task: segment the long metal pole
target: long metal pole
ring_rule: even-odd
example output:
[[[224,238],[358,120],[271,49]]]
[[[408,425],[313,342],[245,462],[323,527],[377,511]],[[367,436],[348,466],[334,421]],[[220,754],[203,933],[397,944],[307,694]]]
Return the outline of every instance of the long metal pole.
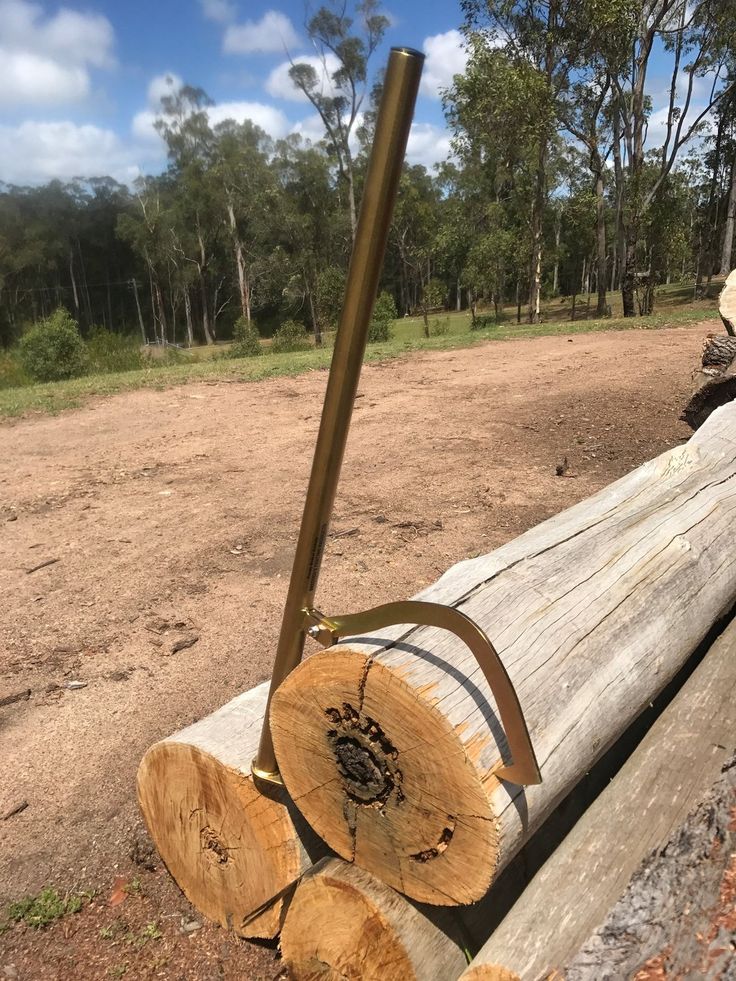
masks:
[[[341,319],[339,323],[303,515],[280,634],[259,748],[253,764],[254,776],[275,782],[279,779],[269,724],[269,710],[272,694],[302,659],[307,627],[304,610],[312,606],[337,487],[375,299],[384,258],[424,57],[421,53],[407,48],[391,49],[350,264]]]

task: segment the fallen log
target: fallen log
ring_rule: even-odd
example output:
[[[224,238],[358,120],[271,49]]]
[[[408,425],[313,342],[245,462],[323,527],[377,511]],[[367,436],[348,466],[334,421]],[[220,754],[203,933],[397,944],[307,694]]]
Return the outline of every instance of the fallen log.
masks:
[[[716,408],[734,400],[736,393],[736,332],[736,269],[729,276],[719,298],[719,313],[729,336],[708,335],[705,342],[700,369],[693,374],[694,390],[680,417],[694,429],[699,428]]]
[[[732,336],[736,335],[736,270],[732,270],[726,280],[723,289],[719,297],[719,312],[727,333]]]
[[[283,900],[297,877],[327,850],[308,828],[282,788],[256,789],[249,769],[257,748],[268,692],[267,682],[239,696],[216,712],[149,748],[140,764],[137,781],[139,803],[152,838],[169,871],[188,899],[202,914],[243,937],[272,938],[278,934]]]
[[[453,909],[419,908],[359,867],[331,857],[317,864],[302,877],[289,904],[280,940],[280,947],[287,976],[295,981],[314,981],[318,979],[353,978],[370,981],[455,981],[467,964],[461,924]]]
[[[563,976],[568,981],[616,981],[621,978],[651,979],[668,978],[734,978],[736,963],[736,756],[726,766],[724,776],[673,836],[644,862],[608,918],[564,969]]]
[[[461,981],[480,981],[513,975],[525,979],[553,976],[570,962],[622,896],[633,873],[652,850],[660,850],[687,815],[708,793],[733,749],[736,726],[736,622],[732,621],[611,781],[589,807],[526,888],[463,975]],[[602,955],[596,962],[599,968],[608,966]],[[624,971],[615,977],[630,976]]]
[[[731,544],[736,495],[735,405],[718,410],[685,446],[667,452],[592,497],[490,554],[457,565],[417,598],[456,606],[479,624],[492,639],[517,690],[541,767],[543,784],[524,788],[499,780],[495,773],[510,761],[492,693],[468,649],[453,635],[429,627],[387,628],[380,636],[352,640],[311,657],[288,677],[272,700],[271,723],[278,762],[290,795],[315,830],[338,853],[414,899],[439,905],[476,902],[557,804],[675,674],[736,596],[736,559]]]

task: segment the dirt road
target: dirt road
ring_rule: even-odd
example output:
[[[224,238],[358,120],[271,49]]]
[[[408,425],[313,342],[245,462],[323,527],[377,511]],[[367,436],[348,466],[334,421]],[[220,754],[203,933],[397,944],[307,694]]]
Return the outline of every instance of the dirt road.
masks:
[[[0,427],[0,697],[22,696],[0,709],[0,817],[26,801],[26,808],[0,823],[0,897],[10,899],[55,883],[64,888],[89,883],[106,888],[116,871],[131,869],[129,852],[141,835],[133,788],[136,765],[150,743],[199,718],[269,674],[326,378],[325,372],[252,384],[217,382],[120,395],[56,417],[29,418]],[[582,335],[492,343],[466,350],[424,354],[365,368],[319,591],[320,609],[346,613],[412,594],[460,559],[490,550],[689,436],[679,418],[704,334],[718,325],[702,324],[695,328]],[[172,654],[176,641],[196,638],[192,645]]]

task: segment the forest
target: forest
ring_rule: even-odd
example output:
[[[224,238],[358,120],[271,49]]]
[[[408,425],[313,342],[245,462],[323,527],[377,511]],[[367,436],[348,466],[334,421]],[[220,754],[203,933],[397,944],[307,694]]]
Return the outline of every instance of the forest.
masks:
[[[613,293],[620,292],[624,316],[651,314],[659,284],[692,282],[694,295],[713,277],[728,273],[732,263],[736,199],[736,9],[731,0],[528,0],[462,0],[459,17],[468,55],[467,68],[444,93],[444,111],[453,137],[451,157],[432,171],[406,164],[381,287],[393,296],[399,315],[441,308],[470,310],[473,316],[539,321],[543,299],[592,294],[596,316],[608,314]],[[141,343],[209,344],[230,336],[239,317],[268,337],[285,318],[302,322],[318,342],[337,322],[381,84],[377,54],[389,22],[374,0],[354,8],[320,7],[306,26],[317,52],[338,58],[328,96],[311,65],[295,63],[289,73],[323,120],[325,138],[315,146],[294,135],[276,142],[251,122],[209,125],[207,93],[190,83],[162,99],[156,125],[169,150],[166,172],[142,177],[130,188],[102,175],[29,187],[0,185],[0,343],[7,349],[29,325],[63,305],[87,335],[94,327],[140,338]]]

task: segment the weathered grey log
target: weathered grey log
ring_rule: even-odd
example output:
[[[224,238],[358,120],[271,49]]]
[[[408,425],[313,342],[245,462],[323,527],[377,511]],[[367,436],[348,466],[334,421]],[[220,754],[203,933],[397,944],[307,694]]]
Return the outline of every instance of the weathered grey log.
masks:
[[[736,339],[736,314],[736,269],[729,276],[719,298],[719,312],[729,336],[709,335],[705,342],[702,360],[702,368],[693,374],[694,390],[680,417],[694,429],[700,428],[713,410],[736,398]]]
[[[504,969],[527,981],[547,977],[567,964],[606,917],[624,892],[631,877],[645,857],[665,843],[712,786],[733,749],[736,732],[736,622],[732,621],[654,724],[619,771],[544,864],[463,975],[463,981],[496,980]]]
[[[732,981],[736,976],[736,758],[732,758],[720,782],[665,845],[655,850],[636,872],[624,894],[606,920],[561,973],[569,981],[617,981],[622,978],[708,978]]]
[[[736,270],[732,270],[728,276],[723,289],[719,297],[719,311],[727,333],[732,336],[736,335]]]
[[[589,499],[537,527],[492,554],[458,564],[417,598],[455,605],[480,624],[494,642],[515,685],[540,762],[543,784],[524,788],[502,782],[495,774],[509,758],[492,694],[472,655],[455,636],[429,627],[384,629],[380,636],[347,642],[309,658],[284,683],[274,697],[271,720],[279,764],[290,795],[310,823],[335,851],[415,899],[442,905],[477,901],[552,810],[684,664],[712,626],[736,600],[736,552],[733,548],[733,521],[736,510],[736,404],[719,409],[687,444],[664,454]],[[366,779],[381,784],[371,798],[366,795]]]
[[[254,786],[250,768],[258,744],[269,686],[267,682],[239,696],[212,714],[149,748],[142,761],[137,777],[139,803],[155,845],[177,884],[197,909],[210,918],[244,937],[273,938],[279,932],[282,903],[292,884],[304,870],[328,851],[310,830],[283,790],[273,787],[264,793]]]

